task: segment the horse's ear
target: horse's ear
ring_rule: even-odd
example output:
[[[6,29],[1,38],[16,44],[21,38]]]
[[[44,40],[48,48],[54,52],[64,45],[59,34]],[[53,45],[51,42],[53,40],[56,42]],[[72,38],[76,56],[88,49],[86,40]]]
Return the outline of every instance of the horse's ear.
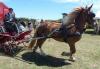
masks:
[[[90,11],[93,5],[93,3],[90,7],[89,6],[87,10]]]

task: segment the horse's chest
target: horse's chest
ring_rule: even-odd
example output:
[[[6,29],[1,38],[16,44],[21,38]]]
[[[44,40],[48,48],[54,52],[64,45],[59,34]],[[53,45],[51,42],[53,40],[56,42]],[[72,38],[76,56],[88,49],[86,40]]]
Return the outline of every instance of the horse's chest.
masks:
[[[67,38],[67,42],[69,43],[71,43],[69,42],[74,43],[80,40],[81,38],[81,36],[75,36]]]

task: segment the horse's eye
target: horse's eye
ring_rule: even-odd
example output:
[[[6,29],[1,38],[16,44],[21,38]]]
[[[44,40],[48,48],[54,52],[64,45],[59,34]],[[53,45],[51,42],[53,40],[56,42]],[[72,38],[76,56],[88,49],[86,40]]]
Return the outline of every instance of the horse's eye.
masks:
[[[96,14],[92,13],[92,17],[95,17],[95,15]]]
[[[88,12],[88,13],[91,17],[95,17],[95,14],[92,12]]]

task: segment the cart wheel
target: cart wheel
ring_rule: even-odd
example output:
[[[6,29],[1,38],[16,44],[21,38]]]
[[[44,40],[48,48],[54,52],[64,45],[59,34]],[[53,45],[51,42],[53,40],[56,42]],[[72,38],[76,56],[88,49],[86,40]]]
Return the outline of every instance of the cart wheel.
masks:
[[[14,52],[14,50],[10,48],[8,47],[10,46],[6,46],[4,50],[5,54],[12,56],[13,56]]]
[[[14,56],[14,55],[16,52],[16,47],[15,49],[16,46],[12,44],[9,44],[5,46],[4,49],[5,54],[12,56]]]
[[[15,44],[11,44],[10,48],[9,46],[10,54],[11,56],[15,56],[17,51],[18,51],[18,46]]]

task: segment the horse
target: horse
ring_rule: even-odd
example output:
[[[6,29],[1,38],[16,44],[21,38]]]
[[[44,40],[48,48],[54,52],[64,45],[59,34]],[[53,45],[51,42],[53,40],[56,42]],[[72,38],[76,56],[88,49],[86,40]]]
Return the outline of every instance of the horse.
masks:
[[[33,37],[33,39],[30,43],[28,47],[28,48],[33,50],[34,53],[37,49],[38,48],[40,49],[41,53],[43,53],[42,46],[42,45],[46,40],[47,38],[52,38],[58,41],[68,43],[69,47],[70,47],[69,60],[71,61],[75,61],[75,59],[73,55],[73,53],[74,55],[76,51],[75,44],[76,42],[80,40],[82,35],[85,30],[84,31],[86,23],[88,23],[92,25],[93,25],[94,21],[95,14],[91,11],[91,9],[93,5],[93,3],[91,6],[87,7],[82,7],[74,9],[74,11],[66,15],[67,16],[71,18],[67,19],[68,20],[67,23],[66,22],[63,26],[61,23],[53,22],[49,23],[46,21],[43,22],[45,23],[40,24],[38,28],[36,30],[34,34],[34,37],[41,37],[45,36],[45,38],[41,39],[34,39]],[[60,30],[60,28],[63,28],[63,30]],[[65,33],[61,32],[64,31],[65,31]],[[49,34],[49,37],[48,36]]]

